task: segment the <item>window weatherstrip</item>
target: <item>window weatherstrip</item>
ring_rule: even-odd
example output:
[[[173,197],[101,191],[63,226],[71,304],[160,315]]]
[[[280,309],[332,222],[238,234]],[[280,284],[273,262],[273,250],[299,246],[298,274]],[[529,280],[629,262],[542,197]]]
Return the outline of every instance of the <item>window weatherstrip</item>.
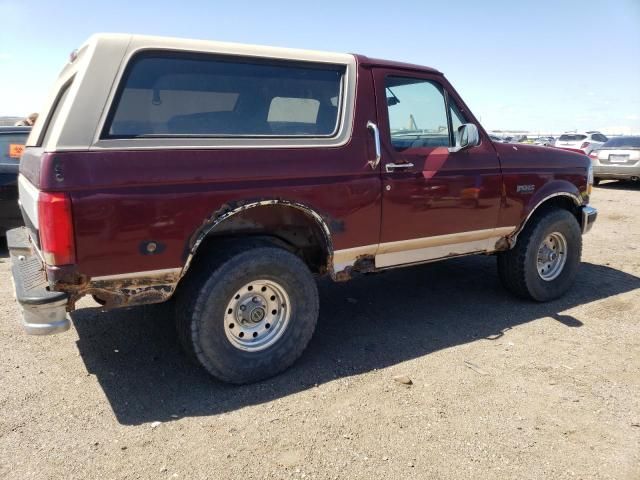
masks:
[[[61,102],[70,89],[76,75],[73,75],[61,86],[47,114],[46,121],[41,130],[35,146],[39,147],[43,146],[44,141],[50,132],[50,128],[53,128],[52,120],[57,116],[58,109],[62,107]]]
[[[449,100],[449,94],[447,90],[443,87],[442,88],[444,94],[446,113],[448,125],[449,139],[450,147],[455,147],[455,134],[453,131],[453,127],[451,115],[451,110]]]

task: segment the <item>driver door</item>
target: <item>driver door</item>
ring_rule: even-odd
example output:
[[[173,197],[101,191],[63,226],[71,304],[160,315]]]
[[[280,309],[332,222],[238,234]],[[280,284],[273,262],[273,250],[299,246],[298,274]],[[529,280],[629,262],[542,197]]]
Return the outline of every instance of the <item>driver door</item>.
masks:
[[[464,123],[477,123],[452,93],[442,75],[378,68],[373,72],[377,99],[383,99],[377,104],[382,151],[382,168],[383,188],[381,242],[376,257],[376,266],[380,268],[419,262],[485,250],[494,246],[498,233],[496,229],[501,200],[502,178],[498,156],[492,144],[480,127],[480,144],[454,153],[448,149],[455,145],[457,128]]]

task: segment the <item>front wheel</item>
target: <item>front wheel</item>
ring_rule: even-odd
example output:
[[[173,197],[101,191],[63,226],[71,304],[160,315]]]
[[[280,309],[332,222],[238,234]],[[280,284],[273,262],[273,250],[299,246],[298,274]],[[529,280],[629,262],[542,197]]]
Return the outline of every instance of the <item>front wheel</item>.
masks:
[[[319,303],[316,283],[307,266],[294,254],[276,247],[263,246],[232,254],[199,269],[181,291],[177,305],[178,334],[184,349],[213,376],[223,381],[239,384],[254,382],[273,376],[290,366],[302,353],[313,334],[318,317]]]
[[[575,217],[567,210],[551,210],[533,219],[521,233],[515,246],[510,251],[498,253],[498,271],[501,282],[507,289],[518,296],[542,302],[552,300],[561,296],[569,289],[575,280],[581,259],[582,239],[580,227]]]

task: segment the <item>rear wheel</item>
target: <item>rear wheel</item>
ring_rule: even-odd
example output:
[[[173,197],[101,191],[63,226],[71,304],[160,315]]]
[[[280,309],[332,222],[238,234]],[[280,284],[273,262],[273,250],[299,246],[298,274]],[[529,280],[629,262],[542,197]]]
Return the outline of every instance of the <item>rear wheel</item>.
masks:
[[[509,290],[518,296],[543,302],[557,298],[564,294],[574,282],[580,263],[582,244],[581,230],[575,217],[567,210],[551,210],[533,219],[520,234],[517,243],[511,250],[498,254],[498,271],[501,282]]]
[[[270,246],[263,246],[236,253],[231,253],[218,259],[209,259],[207,265],[200,267],[179,292],[177,306],[178,333],[182,344],[187,353],[211,374],[222,381],[239,384],[261,380],[279,373],[291,365],[302,353],[313,334],[318,316],[318,294],[315,280],[306,265],[296,256],[285,250]]]

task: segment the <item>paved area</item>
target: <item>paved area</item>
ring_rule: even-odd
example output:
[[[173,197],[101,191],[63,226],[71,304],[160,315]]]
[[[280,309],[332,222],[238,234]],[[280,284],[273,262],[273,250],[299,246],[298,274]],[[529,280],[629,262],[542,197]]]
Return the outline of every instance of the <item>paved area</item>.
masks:
[[[472,478],[565,479],[640,479],[640,185],[604,183],[592,197],[601,214],[593,232],[586,236],[580,280],[566,297],[544,305],[516,300],[500,288],[493,257],[472,257],[363,277],[346,284],[321,283],[321,314],[318,330],[303,358],[284,375],[252,386],[232,387],[213,381],[186,361],[177,345],[168,308],[162,305],[100,313],[88,299],[74,315],[72,331],[54,337],[29,337],[21,333],[5,250],[0,256],[0,478],[23,479],[259,479],[455,479]],[[413,384],[409,386],[393,381],[396,375],[408,376]]]

